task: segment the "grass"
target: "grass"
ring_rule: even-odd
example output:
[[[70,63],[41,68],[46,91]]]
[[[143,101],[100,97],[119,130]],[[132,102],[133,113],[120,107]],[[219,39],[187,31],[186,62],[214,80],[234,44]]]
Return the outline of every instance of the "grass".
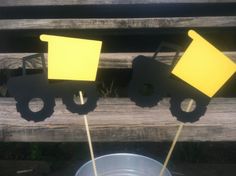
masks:
[[[100,87],[99,91],[102,97],[106,98],[109,97],[118,97],[118,88],[115,88],[114,86],[114,82],[113,80],[110,84],[106,85],[106,83],[102,82]]]

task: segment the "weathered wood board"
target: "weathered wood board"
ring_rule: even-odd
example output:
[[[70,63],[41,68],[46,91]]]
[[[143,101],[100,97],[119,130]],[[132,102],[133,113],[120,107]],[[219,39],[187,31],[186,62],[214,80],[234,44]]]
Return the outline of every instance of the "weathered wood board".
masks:
[[[128,99],[120,98],[109,98],[107,99],[100,99],[97,107],[94,112],[88,114],[88,118],[92,139],[92,141],[100,142],[123,141],[172,141],[178,127],[179,123],[170,113],[168,99],[164,99],[158,106],[151,108],[140,108]],[[83,118],[81,116],[68,112],[60,100],[56,101],[55,111],[51,118],[39,123],[28,122],[21,118],[19,113],[16,111],[14,98],[0,98],[0,141],[47,142],[56,142],[60,141],[67,142],[87,141]],[[179,141],[236,141],[236,98],[214,98],[208,107],[207,113],[197,123],[191,124],[187,123],[184,128],[180,137]],[[32,102],[33,106],[38,106],[39,102]]]
[[[141,53],[102,53],[100,58],[99,67],[102,68],[116,68],[120,69],[125,68],[132,68],[132,63],[133,59],[139,55],[143,55],[148,57],[152,57],[154,53],[145,53],[139,52]],[[16,69],[22,67],[22,60],[21,58],[29,55],[36,54],[34,53],[0,53],[0,69]],[[167,64],[171,64],[173,57],[176,54],[172,52],[162,52],[158,54],[160,61]],[[29,69],[41,68],[42,67],[41,62],[37,61],[39,62],[31,62],[26,65]],[[225,52],[226,57],[227,56],[235,62],[236,62],[236,52]],[[46,64],[47,62],[47,54],[45,54]],[[180,53],[180,57],[182,54],[184,53]]]
[[[0,20],[0,30],[28,30],[32,29],[36,30],[45,29],[68,29],[66,30],[73,29],[82,29],[80,30],[87,29],[85,30],[94,29],[139,29],[146,28],[144,29],[167,28],[186,28],[209,27],[236,27],[236,16],[214,16],[212,17],[174,17],[152,18],[119,18],[87,19],[16,19]]]
[[[157,4],[178,3],[192,3],[190,4],[197,3],[229,3],[236,2],[235,0],[188,0],[65,0],[39,0],[41,1],[33,0],[2,0],[0,4],[0,6],[4,7],[19,6],[41,6],[56,5],[60,6],[65,5],[109,5],[128,4]]]

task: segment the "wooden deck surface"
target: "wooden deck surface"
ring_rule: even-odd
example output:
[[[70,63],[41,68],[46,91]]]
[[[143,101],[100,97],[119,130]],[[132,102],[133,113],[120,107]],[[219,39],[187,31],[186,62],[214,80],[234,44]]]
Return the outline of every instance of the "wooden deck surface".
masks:
[[[27,30],[34,29],[32,30],[49,29],[68,29],[66,30],[73,29],[87,29],[85,30],[94,29],[139,29],[146,28],[144,29],[167,28],[186,28],[209,27],[236,27],[236,16],[218,16],[216,17],[174,17],[152,18],[124,18],[114,19],[110,18],[98,19],[6,19],[0,20],[0,30]]]
[[[89,113],[88,118],[93,142],[94,141],[100,142],[123,141],[172,141],[177,129],[179,123],[170,113],[168,99],[164,99],[158,106],[151,108],[140,108],[128,99],[117,98],[108,98],[106,99],[100,99],[97,107],[94,112]],[[16,112],[15,101],[11,98],[0,98],[0,141],[4,141],[45,142],[59,142],[86,141],[86,135],[82,116],[68,112],[60,100],[57,100],[54,114],[48,119],[43,122],[36,123],[32,122],[28,122],[21,118],[19,113]],[[201,120],[193,124],[186,124],[180,137],[179,141],[236,141],[236,98],[214,98],[211,102],[205,115]],[[38,101],[33,102],[33,106],[38,106]]]
[[[132,68],[132,62],[134,58],[140,55],[143,55],[148,57],[152,57],[154,53],[148,52],[137,52],[135,53],[102,53],[100,57],[99,66],[101,68],[112,68],[117,69],[128,68]],[[0,69],[16,69],[22,67],[22,59],[20,58],[27,56],[35,54],[36,53],[0,53]],[[167,64],[171,64],[172,61],[175,54],[174,52],[162,52],[158,54],[160,61]],[[31,69],[40,68],[42,67],[41,62],[31,62],[27,64],[27,68]],[[236,52],[224,52],[224,54],[234,61],[235,63],[236,61]],[[47,53],[43,54],[45,55],[46,62],[47,64]],[[180,53],[180,57],[182,54],[184,53]]]
[[[65,0],[42,0],[38,1],[26,0],[2,0],[0,6],[6,7],[17,6],[42,6],[55,5],[59,6],[66,5],[109,5],[128,4],[156,4],[181,3],[188,3],[192,4],[199,3],[229,3],[236,2],[235,0],[188,0]]]

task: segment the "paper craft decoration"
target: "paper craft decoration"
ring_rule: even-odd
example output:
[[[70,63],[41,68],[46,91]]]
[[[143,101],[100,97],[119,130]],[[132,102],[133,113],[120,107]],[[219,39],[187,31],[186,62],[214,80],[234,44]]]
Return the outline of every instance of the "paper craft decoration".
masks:
[[[98,94],[96,90],[96,86],[94,81],[96,78],[98,63],[102,42],[98,41],[88,40],[46,35],[42,35],[40,38],[45,41],[49,41],[49,49],[48,53],[49,57],[48,59],[49,65],[48,72],[46,68],[45,59],[43,54],[38,54],[27,56],[23,58],[23,71],[22,76],[12,77],[7,84],[9,92],[17,100],[16,107],[18,112],[20,112],[22,117],[27,120],[37,122],[42,121],[51,116],[54,112],[55,100],[56,97],[61,97],[63,103],[71,113],[86,114],[95,109],[98,98]],[[32,74],[26,74],[26,64],[33,59],[39,59],[42,64],[42,73]],[[33,98],[39,98],[43,103],[43,108],[35,112],[30,109],[29,104]],[[86,103],[82,104],[77,103],[74,99],[77,94],[81,91],[85,94]],[[50,79],[54,79],[57,81],[52,81],[48,80],[48,75]]]
[[[171,73],[172,70],[178,57],[178,50],[173,58],[171,66],[161,62],[158,55],[159,51],[164,47],[162,44],[157,50],[153,57],[148,57],[140,55],[135,58],[132,65],[133,69],[132,77],[129,85],[128,92],[130,99],[136,103],[136,105],[143,107],[152,107],[158,104],[158,103],[163,97],[170,96],[170,110],[173,116],[177,117],[178,120],[184,122],[195,122],[205,113],[209,98],[191,86],[190,86],[181,80],[173,76]],[[191,98],[195,100],[196,104],[196,108],[191,112],[186,112],[182,110],[181,105],[182,101],[187,98]],[[165,47],[170,48],[171,45],[166,45],[165,43]]]
[[[235,72],[236,68],[234,63],[194,31],[190,29],[189,35],[194,39],[182,57],[178,59],[179,52],[177,48],[169,44],[160,45],[153,57],[138,56],[133,61],[133,72],[129,87],[129,95],[132,101],[134,101],[138,106],[145,107],[150,107],[154,106],[165,96],[170,96],[170,110],[173,116],[182,122],[194,122],[198,121],[200,117],[204,115],[211,98],[229,79]],[[170,66],[163,63],[159,60],[158,54],[163,47],[166,47],[176,51],[176,53]],[[184,111],[181,106],[184,100],[192,98],[195,102],[195,108],[189,112]]]
[[[217,91],[222,87],[231,76],[235,73],[236,69],[235,63],[226,56],[207,41],[194,31],[190,30],[188,34],[193,40],[187,49],[174,68],[172,73],[181,79],[197,89],[206,95],[210,97],[214,96]]]
[[[49,42],[48,45],[48,79],[72,80],[76,80],[95,81],[101,49],[102,42],[100,41],[90,40],[75,38],[57,36],[49,35],[40,35],[40,40]]]

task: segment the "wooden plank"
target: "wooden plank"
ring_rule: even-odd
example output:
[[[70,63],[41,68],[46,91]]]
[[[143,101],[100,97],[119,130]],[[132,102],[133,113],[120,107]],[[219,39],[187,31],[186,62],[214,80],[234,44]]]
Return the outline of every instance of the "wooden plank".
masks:
[[[131,68],[133,59],[139,55],[143,55],[149,57],[150,57],[154,54],[152,53],[102,53],[100,59],[99,67],[102,68],[115,68],[119,69],[124,68]],[[16,69],[22,67],[22,57],[34,54],[36,53],[0,53],[0,69]],[[158,55],[160,60],[160,61],[164,62],[162,63],[170,64],[172,60],[175,53],[171,52],[162,52]],[[32,62],[27,64],[27,68],[32,69],[41,68],[41,66],[40,62]],[[224,52],[224,54],[228,56],[230,58],[235,62],[236,62],[236,52]],[[47,64],[47,54],[45,54],[46,62]],[[180,57],[182,54],[184,53],[180,53]]]
[[[234,175],[236,172],[236,164],[226,164],[214,162],[214,164],[210,163],[206,164],[205,163],[201,163],[201,161],[197,161],[199,162],[194,164],[190,163],[184,163],[180,162],[172,161],[170,165],[168,167],[169,170],[173,176],[218,176],[223,175],[220,173],[224,173],[224,175],[222,176]],[[64,170],[63,168],[58,171],[53,172],[53,174],[48,176],[58,176],[73,175],[82,164],[78,166],[78,162],[74,164],[67,164],[70,166],[67,166]],[[148,150],[147,150],[150,156],[151,157],[158,156],[159,161],[160,163],[160,155],[156,154],[157,153],[154,154]],[[151,145],[155,148],[157,146],[153,146],[153,142]],[[162,150],[158,148],[158,151],[162,152],[164,152],[159,150]],[[141,150],[142,152],[143,154],[143,150]],[[179,151],[175,151],[176,153]],[[225,157],[221,158],[222,159]]]
[[[169,108],[169,103],[168,99],[164,99],[158,106],[151,108],[140,108],[128,99],[122,98],[109,98],[105,99],[100,99],[97,107],[94,112],[88,113],[88,119],[91,132],[92,140],[101,142],[122,141],[172,141],[178,127],[179,122],[175,120],[170,113]],[[65,142],[74,141],[86,141],[86,135],[82,116],[68,112],[60,100],[57,100],[54,115],[43,122],[36,123],[32,122],[28,122],[21,118],[19,114],[16,112],[15,101],[11,98],[0,98],[0,141],[7,141],[42,142],[56,142],[61,141]],[[186,124],[180,137],[180,141],[236,141],[236,98],[214,98],[208,107],[207,113],[197,122],[193,124]],[[32,106],[37,106],[39,102],[32,102]]]
[[[44,175],[53,176],[57,176],[74,175],[78,169],[79,168],[83,165],[85,161],[81,159],[77,159],[76,161],[69,161],[60,168],[60,170],[56,170],[52,171],[50,169],[51,163],[47,161],[39,161],[17,160],[0,160],[0,164],[1,174],[4,175],[15,175],[21,173],[24,175],[21,171],[28,171],[24,173],[32,174],[35,176],[40,176]],[[182,176],[188,175],[186,176],[218,176],[220,172],[225,174],[223,175],[234,175],[236,172],[236,164],[231,164],[229,163],[225,164],[214,162],[214,164],[210,163],[204,164],[206,163],[194,163],[196,164],[189,163],[185,163],[173,161],[171,165],[167,168],[169,169],[173,176],[183,175]],[[33,173],[29,170],[33,169]],[[100,152],[98,152],[100,157]],[[105,152],[103,149],[103,153]]]
[[[167,28],[179,28],[212,27],[236,27],[236,16],[218,16],[216,17],[176,17],[154,18],[121,18],[117,19],[113,18],[107,19],[109,18],[97,19],[20,19],[0,20],[0,30],[35,30],[52,29],[56,30],[57,29],[78,29],[82,30],[95,29],[139,29],[146,28],[144,29]]]
[[[74,5],[119,5],[124,5],[143,4],[161,4],[180,3],[192,3],[190,4],[197,3],[229,3],[236,2],[235,0],[190,0],[192,1],[186,0],[124,0],[75,0],[39,0],[41,1],[33,0],[2,0],[0,6],[0,7],[29,6],[49,6],[53,5],[55,6]]]
[[[209,164],[201,163],[197,163],[193,164],[187,163],[177,163],[174,167],[172,166],[171,165],[169,169],[173,175],[178,176],[176,175],[189,176],[217,176],[222,175],[221,172],[224,175],[234,175],[236,172],[236,165],[234,164],[222,164],[224,163],[219,164],[215,163],[216,164],[208,163]]]
[[[45,175],[50,173],[50,164],[47,162],[43,161],[39,161],[21,160],[0,160],[0,165],[1,175],[9,176],[16,175],[28,175],[40,176]]]

